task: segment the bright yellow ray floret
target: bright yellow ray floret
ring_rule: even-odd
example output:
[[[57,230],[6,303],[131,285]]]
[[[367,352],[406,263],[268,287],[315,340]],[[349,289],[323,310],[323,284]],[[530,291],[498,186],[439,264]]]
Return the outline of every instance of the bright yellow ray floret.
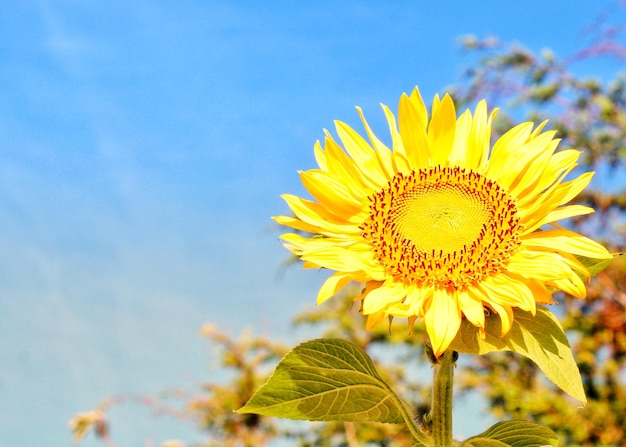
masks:
[[[496,111],[489,113],[483,100],[472,113],[469,109],[458,117],[451,96],[435,97],[430,116],[417,88],[409,95],[401,95],[397,118],[383,105],[391,136],[391,149],[379,141],[358,108],[369,142],[345,123],[335,122],[339,143],[327,131],[323,146],[318,141],[314,149],[319,169],[300,172],[301,181],[314,200],[283,195],[295,217],[275,216],[276,222],[311,235],[288,233],[281,237],[285,246],[305,262],[305,267],[330,269],[336,272],[320,288],[317,303],[327,300],[352,281],[365,283],[361,304],[369,329],[386,316],[423,319],[435,355],[440,356],[455,338],[463,318],[484,331],[486,310],[500,315],[503,335],[511,329],[514,307],[534,313],[537,303],[551,303],[553,290],[561,290],[582,299],[587,292],[579,274],[588,275],[587,269],[574,257],[610,258],[610,253],[596,241],[554,225],[558,220],[593,213],[593,208],[567,204],[589,184],[593,173],[586,173],[568,181],[563,180],[577,165],[579,150],[556,151],[559,142],[552,131],[542,132],[544,124],[523,123],[511,129],[491,145],[491,124]]]

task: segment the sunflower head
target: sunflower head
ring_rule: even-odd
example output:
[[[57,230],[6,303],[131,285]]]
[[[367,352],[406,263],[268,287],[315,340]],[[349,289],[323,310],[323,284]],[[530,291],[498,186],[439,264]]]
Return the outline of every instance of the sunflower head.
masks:
[[[317,141],[314,151],[319,168],[299,173],[313,200],[287,195],[283,196],[296,217],[276,216],[276,222],[311,234],[307,237],[293,232],[281,236],[285,246],[305,262],[305,267],[330,269],[334,271],[318,292],[318,304],[328,299],[351,281],[363,282],[362,309],[370,328],[387,316],[423,319],[435,354],[442,355],[457,334],[463,317],[484,332],[486,311],[500,315],[503,336],[512,328],[514,307],[535,313],[536,303],[550,303],[555,289],[583,299],[587,291],[579,275],[588,276],[588,271],[575,256],[610,258],[608,251],[595,241],[556,225],[559,220],[594,212],[590,207],[567,204],[590,183],[592,173],[586,173],[568,181],[563,180],[577,164],[579,150],[556,150],[558,144],[553,131],[542,132],[544,124],[523,123],[510,129],[491,145],[491,127],[495,111],[488,113],[485,101],[480,102],[472,114],[469,109],[458,117],[451,96],[435,97],[430,115],[417,88],[409,96],[404,93],[399,102],[398,121],[386,106],[382,106],[390,129],[391,148],[379,141],[358,108],[369,142],[345,123],[335,122],[339,143],[327,131],[323,146]]]

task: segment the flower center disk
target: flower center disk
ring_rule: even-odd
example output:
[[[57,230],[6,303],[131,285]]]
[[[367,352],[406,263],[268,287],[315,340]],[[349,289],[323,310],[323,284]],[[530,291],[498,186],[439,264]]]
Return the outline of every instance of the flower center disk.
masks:
[[[437,166],[405,174],[397,173],[386,187],[370,197],[369,215],[361,227],[363,236],[372,244],[375,256],[388,274],[398,281],[419,286],[430,286],[450,290],[461,289],[503,269],[507,261],[518,246],[521,228],[514,199],[495,182],[476,172],[458,167],[445,167]]]

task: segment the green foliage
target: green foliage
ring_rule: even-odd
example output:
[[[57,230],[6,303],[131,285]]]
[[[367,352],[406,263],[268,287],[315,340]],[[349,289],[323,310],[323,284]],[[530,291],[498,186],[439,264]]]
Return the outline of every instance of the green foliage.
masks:
[[[486,325],[484,339],[478,329],[466,320],[463,320],[459,333],[450,347],[459,352],[477,355],[483,355],[490,352],[507,350],[519,353],[534,361],[548,378],[561,389],[581,402],[586,402],[582,380],[576,363],[572,355],[570,346],[566,336],[560,324],[553,314],[544,307],[538,306],[535,317],[529,312],[515,309],[514,314],[515,319],[511,329],[506,335],[501,337],[500,317],[493,314],[486,317]]]
[[[281,361],[267,383],[261,387],[238,413],[254,413],[292,419],[300,419],[316,421],[371,421],[389,423],[402,423],[404,411],[403,404],[379,374],[368,355],[356,346],[341,339],[319,339],[302,343],[287,354]]]

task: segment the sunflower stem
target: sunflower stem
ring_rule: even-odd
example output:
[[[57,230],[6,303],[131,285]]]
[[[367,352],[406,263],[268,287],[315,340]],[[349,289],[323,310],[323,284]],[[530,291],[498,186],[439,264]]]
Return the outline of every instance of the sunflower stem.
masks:
[[[433,384],[431,416],[433,443],[434,447],[452,447],[452,405],[453,383],[453,371],[458,353],[448,350],[441,355],[434,363]]]

